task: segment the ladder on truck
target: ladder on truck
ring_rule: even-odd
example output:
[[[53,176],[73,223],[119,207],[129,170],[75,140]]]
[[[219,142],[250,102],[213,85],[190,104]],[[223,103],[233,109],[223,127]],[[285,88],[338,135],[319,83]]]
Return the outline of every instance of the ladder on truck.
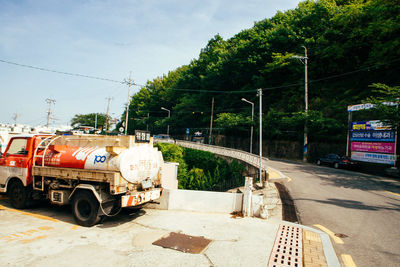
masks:
[[[36,148],[34,152],[33,159],[33,163],[32,172],[33,172],[34,172],[34,167],[38,165],[36,165],[36,161],[38,158],[42,158],[41,165],[43,168],[45,165],[45,157],[48,149],[51,144],[56,140],[62,136],[60,136],[52,135],[42,140]],[[39,182],[36,176],[32,173],[33,178],[33,189],[36,190],[44,191],[44,177],[40,175]],[[40,150],[44,149],[43,154],[39,155],[38,154],[39,150]],[[37,184],[41,184],[38,187]]]

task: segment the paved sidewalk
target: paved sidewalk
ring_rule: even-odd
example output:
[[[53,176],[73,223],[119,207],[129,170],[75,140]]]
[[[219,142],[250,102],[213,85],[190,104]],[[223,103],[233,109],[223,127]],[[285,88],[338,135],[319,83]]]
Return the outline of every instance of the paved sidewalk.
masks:
[[[267,266],[280,225],[293,225],[312,232],[303,240],[312,240],[320,238],[323,247],[319,245],[315,248],[324,253],[328,266],[339,266],[328,236],[322,232],[298,225],[287,223],[277,219],[264,220],[256,218],[247,218],[237,217],[227,214],[216,214],[179,211],[146,209],[139,211],[127,211],[92,228],[86,228],[75,225],[68,210],[46,207],[20,212],[9,208],[8,200],[0,200],[0,247],[1,266],[101,266],[119,265],[124,266]],[[192,254],[151,244],[162,237],[168,236],[171,232],[194,236],[202,236],[212,241],[200,254]],[[302,259],[307,259],[306,255]]]

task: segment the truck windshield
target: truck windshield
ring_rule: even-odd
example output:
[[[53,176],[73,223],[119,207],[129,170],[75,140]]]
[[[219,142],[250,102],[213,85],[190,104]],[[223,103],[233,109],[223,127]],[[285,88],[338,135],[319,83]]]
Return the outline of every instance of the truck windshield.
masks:
[[[7,152],[7,155],[11,155],[15,154],[19,155],[23,155],[27,154],[26,145],[27,147],[27,139],[23,138],[19,138],[17,139],[13,139],[11,143]]]

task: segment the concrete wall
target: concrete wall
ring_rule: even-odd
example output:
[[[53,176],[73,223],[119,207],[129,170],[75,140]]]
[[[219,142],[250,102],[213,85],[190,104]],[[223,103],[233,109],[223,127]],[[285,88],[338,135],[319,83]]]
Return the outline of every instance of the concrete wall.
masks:
[[[239,193],[212,192],[206,191],[185,190],[175,189],[164,189],[163,194],[159,201],[160,204],[151,204],[147,206],[150,208],[172,210],[179,210],[204,212],[229,213],[242,210],[243,194]]]

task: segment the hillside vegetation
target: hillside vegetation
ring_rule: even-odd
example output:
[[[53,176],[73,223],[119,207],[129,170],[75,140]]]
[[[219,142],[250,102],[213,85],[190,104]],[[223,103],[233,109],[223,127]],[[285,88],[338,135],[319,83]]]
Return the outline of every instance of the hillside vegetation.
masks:
[[[301,140],[303,132],[303,124],[306,119],[309,128],[311,141],[327,140],[334,141],[345,141],[347,118],[347,105],[358,103],[377,94],[370,85],[374,83],[379,83],[394,87],[400,83],[400,2],[396,0],[321,0],[301,2],[296,9],[276,13],[275,17],[256,22],[252,28],[244,30],[227,40],[216,34],[201,51],[199,57],[163,76],[150,81],[133,96],[130,105],[129,133],[133,133],[134,129],[146,129],[146,123],[153,133],[166,132],[166,125],[170,124],[170,133],[184,135],[186,129],[208,128],[210,124],[211,103],[214,96],[214,126],[218,132],[230,135],[247,136],[251,122],[251,105],[240,100],[243,97],[255,103],[256,117],[258,112],[257,88],[263,88],[263,133],[265,138],[278,139]],[[308,49],[309,111],[308,117],[304,112],[304,65],[292,55],[304,55],[303,45]],[[167,119],[167,112],[161,109],[161,106],[171,110],[171,117]]]
[[[178,172],[177,176],[179,189],[215,191],[225,191],[237,187],[243,186],[245,167],[234,160],[230,163],[221,158],[219,158],[210,152],[181,147],[177,145],[168,143],[158,143],[154,145],[162,152],[164,160],[166,161],[179,163]]]

